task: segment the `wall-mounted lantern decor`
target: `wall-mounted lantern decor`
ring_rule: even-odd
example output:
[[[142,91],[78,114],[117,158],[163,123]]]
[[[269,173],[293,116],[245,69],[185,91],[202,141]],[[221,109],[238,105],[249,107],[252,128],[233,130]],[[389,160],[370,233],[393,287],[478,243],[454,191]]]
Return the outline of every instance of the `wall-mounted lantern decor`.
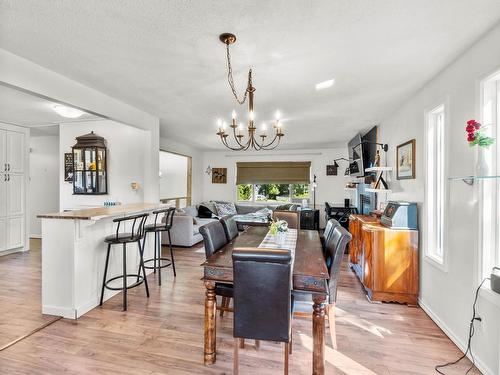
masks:
[[[106,142],[104,138],[97,135],[93,132],[76,138],[77,143],[72,147],[74,171],[73,178],[73,194],[96,195],[102,195],[107,194],[107,172],[106,149]]]

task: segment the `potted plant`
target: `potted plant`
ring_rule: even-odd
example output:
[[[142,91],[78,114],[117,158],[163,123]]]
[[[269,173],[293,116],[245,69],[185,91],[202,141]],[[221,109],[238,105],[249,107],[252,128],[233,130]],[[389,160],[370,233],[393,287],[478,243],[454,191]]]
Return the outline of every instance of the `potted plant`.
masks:
[[[288,231],[288,223],[284,220],[275,220],[277,221],[272,220],[270,226],[270,231],[269,229],[270,234],[275,236],[275,239],[276,243],[280,244],[284,244],[286,240],[286,236]]]

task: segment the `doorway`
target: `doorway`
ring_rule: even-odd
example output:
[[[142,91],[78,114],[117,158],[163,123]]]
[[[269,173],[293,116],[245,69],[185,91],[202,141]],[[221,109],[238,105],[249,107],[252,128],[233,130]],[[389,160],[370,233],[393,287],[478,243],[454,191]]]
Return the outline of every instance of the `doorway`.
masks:
[[[176,208],[180,208],[190,206],[192,202],[192,157],[164,150],[160,150],[159,155],[159,165],[160,197],[161,203],[167,203],[174,204]]]

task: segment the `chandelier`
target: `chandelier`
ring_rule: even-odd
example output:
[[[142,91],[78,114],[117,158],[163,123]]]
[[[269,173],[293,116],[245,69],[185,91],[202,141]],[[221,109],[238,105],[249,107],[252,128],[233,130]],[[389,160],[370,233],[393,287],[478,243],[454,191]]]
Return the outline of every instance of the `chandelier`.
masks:
[[[279,144],[284,134],[279,111],[276,112],[275,119],[272,125],[272,128],[268,135],[267,124],[262,123],[259,131],[255,125],[255,118],[253,105],[255,88],[252,84],[252,69],[249,69],[248,76],[247,87],[241,100],[236,91],[233,79],[230,53],[229,46],[236,42],[236,35],[229,33],[224,33],[219,36],[220,41],[226,44],[226,49],[228,73],[227,77],[230,88],[235,99],[238,104],[243,105],[248,99],[248,119],[245,134],[245,128],[242,122],[237,123],[237,114],[233,109],[231,124],[228,126],[232,129],[227,129],[227,123],[220,119],[218,121],[218,130],[217,134],[220,138],[223,144],[229,149],[236,151],[245,151],[251,148],[258,150],[271,150],[276,148]],[[234,139],[233,145],[230,144],[228,140],[231,132]],[[275,135],[270,135],[273,131]]]

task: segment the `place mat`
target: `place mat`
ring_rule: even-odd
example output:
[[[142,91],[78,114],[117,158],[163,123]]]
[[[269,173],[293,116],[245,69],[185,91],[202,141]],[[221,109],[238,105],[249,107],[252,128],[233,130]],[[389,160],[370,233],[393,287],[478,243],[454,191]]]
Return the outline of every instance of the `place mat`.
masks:
[[[297,240],[298,231],[295,229],[290,229],[286,232],[286,238],[282,245],[276,242],[276,237],[268,232],[259,246],[259,248],[282,249],[290,250],[294,254],[296,246]]]

